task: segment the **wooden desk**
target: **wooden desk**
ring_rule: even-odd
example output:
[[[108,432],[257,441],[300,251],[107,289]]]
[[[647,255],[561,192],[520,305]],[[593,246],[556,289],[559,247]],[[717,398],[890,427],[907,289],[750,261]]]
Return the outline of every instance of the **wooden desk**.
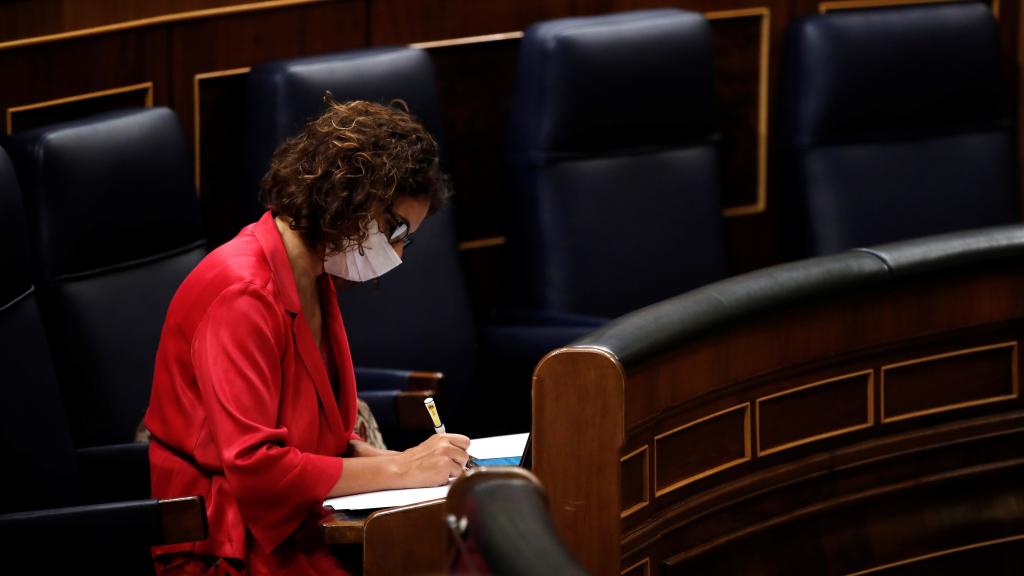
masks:
[[[618,320],[576,344],[551,353],[536,368],[533,387],[533,471],[547,489],[553,521],[569,548],[593,574],[853,574],[883,572],[900,565],[925,573],[1021,574],[1024,564],[1024,408],[1018,372],[1024,341],[1024,231],[1000,239],[988,253],[973,238],[956,238],[932,250],[895,250],[888,263],[863,252],[776,268],[722,282]]]
[[[324,541],[337,549],[339,555],[350,561],[361,561],[364,576],[404,574],[434,574],[447,572],[451,546],[451,538],[445,524],[445,499],[440,499],[417,504],[378,510],[366,515],[350,512],[335,512],[321,522],[320,529]]]

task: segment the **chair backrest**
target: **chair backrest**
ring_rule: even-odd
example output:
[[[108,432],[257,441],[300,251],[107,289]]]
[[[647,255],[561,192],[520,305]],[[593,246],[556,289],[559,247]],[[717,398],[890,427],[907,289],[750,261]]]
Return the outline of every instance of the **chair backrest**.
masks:
[[[426,220],[416,235],[416,243],[404,254],[403,264],[380,279],[344,291],[339,298],[354,362],[359,366],[438,371],[445,373],[445,390],[449,399],[440,408],[447,416],[456,411],[456,405],[475,369],[475,329],[458,253],[453,212],[449,206]],[[425,51],[407,48],[379,48],[274,62],[253,67],[248,84],[248,124],[251,129],[247,162],[253,196],[274,149],[324,110],[324,93],[330,91],[336,101],[365,100],[384,103],[402,98],[440,144],[444,164],[444,145],[433,64]]]
[[[547,500],[542,486],[533,474],[521,468],[509,467],[484,468],[471,470],[453,484],[446,500],[447,516],[455,520],[465,542],[459,544],[462,565],[455,568],[454,573],[475,573],[500,574],[509,576],[541,574],[582,575],[587,573],[566,548],[553,525],[547,509]]]
[[[0,259],[4,272],[0,277],[0,363],[3,367],[2,390],[3,400],[0,404],[0,446],[3,450],[5,474],[0,475],[0,513],[74,504],[78,482],[76,461],[41,317],[36,304],[35,290],[30,277],[28,236],[20,192],[13,168],[6,153],[0,148],[0,212],[5,223],[0,229]]]
[[[720,191],[716,105],[709,24],[700,14],[668,9],[555,20],[531,26],[523,37],[511,114],[509,151],[515,185],[508,240],[514,252],[515,274],[529,305],[550,310],[613,317],[725,276],[726,270]]]
[[[826,254],[857,246],[1018,221],[1013,117],[1003,80],[996,26],[989,8],[981,3],[957,3],[900,8],[842,11],[815,16],[794,23],[788,33],[782,87],[781,129],[786,167],[787,192],[792,193],[791,227],[803,237],[793,239],[797,253]]]
[[[24,194],[34,255],[34,278],[41,291],[41,306],[69,414],[76,447],[131,442],[148,404],[155,356],[167,307],[179,284],[205,254],[198,205],[180,126],[173,112],[165,108],[117,111],[15,135],[8,141]]]

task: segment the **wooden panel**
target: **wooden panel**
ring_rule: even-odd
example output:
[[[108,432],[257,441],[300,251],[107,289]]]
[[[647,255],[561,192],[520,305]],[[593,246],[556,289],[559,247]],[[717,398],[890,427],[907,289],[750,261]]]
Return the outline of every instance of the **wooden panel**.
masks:
[[[1017,366],[1018,347],[1015,341],[972,349],[959,350],[884,366],[881,373],[882,422],[890,422],[935,413],[1017,398],[1019,390]]]
[[[649,471],[648,448],[646,445],[621,458],[621,517],[624,518],[649,505]]]
[[[518,31],[522,30],[534,22],[571,15],[572,0],[514,0],[482,2],[478,0],[420,0],[413,2],[402,0],[372,0],[370,16],[371,27],[370,40],[372,45],[401,44]]]
[[[184,121],[186,137],[195,147],[197,179],[208,236],[214,246],[233,237],[240,227],[249,222],[240,222],[238,204],[243,195],[257,194],[256,190],[242,190],[245,128],[245,78],[243,69],[262,62],[305,55],[340,51],[365,46],[365,4],[358,0],[345,0],[338,2],[320,3],[179,23],[170,28],[172,77],[187,80],[175,83],[172,95],[172,106]]]
[[[459,214],[475,214],[483,217],[458,219],[458,238],[463,241],[501,237],[504,233],[501,208],[509,192],[505,175],[506,141],[509,101],[514,85],[519,39],[477,42],[429,49],[436,69],[446,148],[444,152],[453,181],[455,192],[454,202]]]
[[[150,83],[152,87],[149,102],[156,106],[167,105],[169,84],[167,79],[168,63],[167,39],[166,30],[136,30],[23,49],[0,50],[0,68],[3,72],[3,88],[0,92],[0,108],[6,117],[9,110],[41,103],[100,93]],[[128,101],[106,99],[102,102],[92,102],[93,107],[84,102],[77,106],[63,108],[54,120],[70,120],[72,112],[84,115],[106,109],[106,105]],[[123,94],[128,99],[132,105],[139,103],[138,94]],[[37,121],[45,121],[51,118],[33,115]],[[91,61],[105,63],[101,66],[90,66]]]
[[[548,355],[539,363],[533,381],[533,420],[532,424],[533,470],[546,489],[553,523],[567,547],[587,570],[594,574],[618,573],[621,565],[619,547],[621,450],[624,434],[621,412],[626,389],[621,365],[611,355],[599,350],[559,350]],[[570,459],[565,450],[566,446],[574,446]],[[580,442],[581,431],[586,431],[586,442]],[[571,459],[573,466],[565,466]]]
[[[722,169],[722,202],[725,216],[741,216],[763,212],[767,204],[768,100],[770,13],[767,8],[708,12],[706,16],[711,22],[713,33],[716,89],[720,110]]]
[[[2,8],[0,22],[0,49],[12,45],[57,41],[64,39],[156,25],[178,21],[260,10],[289,5],[328,1],[324,0],[271,0],[255,1],[233,0],[148,0],[144,2],[102,2],[84,2],[80,0],[34,0],[30,2],[8,2]]]
[[[6,116],[5,133],[10,134],[113,110],[132,107],[151,107],[153,102],[153,82],[145,82],[137,85],[115,88],[98,92],[72,96],[55,100],[8,108]]]
[[[804,385],[761,398],[756,401],[757,425],[757,454],[761,456],[799,445],[868,427],[873,424],[873,372],[869,370]]]
[[[203,74],[194,76],[194,126],[195,178],[208,240],[214,247],[232,238],[237,232],[237,215],[242,209],[237,204],[241,195],[239,178],[243,168],[243,149],[238,140],[240,135],[245,133],[245,107],[239,104],[244,101],[246,84],[249,68],[245,67]]]
[[[921,574],[966,574],[976,572],[980,566],[991,566],[984,573],[989,574],[1019,574],[1020,567],[1020,559],[1024,557],[1024,534],[984,541],[939,551],[924,555],[853,573],[848,576],[861,576],[871,574],[887,575],[892,574],[906,574],[908,570]]]
[[[684,424],[655,436],[654,445],[655,495],[661,497],[685,485],[750,459],[751,455],[750,428],[750,404],[743,404]]]
[[[445,522],[445,500],[437,500],[424,503],[383,510],[371,514],[365,522],[363,546],[363,576],[387,576],[397,574],[433,574],[445,572],[447,565],[450,537]]]
[[[621,576],[650,576],[650,559],[645,557],[642,561],[630,566],[621,572]]]

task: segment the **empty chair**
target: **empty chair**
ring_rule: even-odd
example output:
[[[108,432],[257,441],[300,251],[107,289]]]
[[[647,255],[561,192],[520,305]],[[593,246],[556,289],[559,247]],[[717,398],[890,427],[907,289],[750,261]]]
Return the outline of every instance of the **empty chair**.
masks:
[[[454,215],[450,206],[426,220],[403,257],[403,263],[380,280],[361,284],[338,294],[354,363],[362,369],[356,371],[360,394],[379,414],[394,410],[385,404],[401,397],[403,375],[415,370],[444,373],[443,396],[438,405],[451,431],[468,431],[460,408],[468,394],[471,381],[478,380],[495,389],[503,389],[496,379],[477,374],[478,338],[456,244]],[[269,63],[252,68],[248,86],[250,139],[248,161],[252,195],[255,199],[258,179],[266,170],[274,148],[323,110],[326,90],[339,102],[359,99],[386,103],[400,97],[440,144],[443,164],[445,150],[433,65],[426,51],[407,48],[380,48]],[[537,359],[557,344],[550,344],[531,330],[511,331],[519,346],[533,349],[522,369],[521,396],[529,401],[529,372]],[[516,432],[528,429],[528,408],[517,413]],[[492,339],[500,349],[506,332]],[[414,413],[424,417],[421,399]],[[387,374],[398,375],[388,381]]]
[[[547,500],[542,485],[532,473],[520,468],[476,468],[454,482],[447,498],[446,510],[449,523],[458,531],[460,538],[455,549],[460,553],[453,574],[473,574],[532,575],[537,574],[582,575],[587,573],[566,548],[552,523],[547,510]]]
[[[102,450],[74,450],[30,274],[28,237],[18,183],[7,155],[0,148],[0,211],[5,223],[0,232],[0,261],[5,269],[0,279],[0,361],[4,367],[2,386],[5,401],[0,404],[0,440],[5,460],[5,472],[0,480],[0,535],[6,548],[21,555],[31,571],[51,572],[69,569],[105,573],[145,573],[149,566],[150,545],[205,538],[205,522],[201,500],[194,497],[176,501],[128,500],[148,494],[148,481],[125,492],[118,491],[124,476],[149,478],[145,449],[132,452],[133,458],[113,458]],[[51,556],[54,549],[61,550],[56,560]]]
[[[791,219],[787,228],[798,233],[792,239],[796,255],[826,254],[857,246],[1017,221],[1018,213],[1013,115],[1003,81],[996,26],[989,8],[979,2],[832,12],[795,22],[788,33],[781,93],[781,133]]]
[[[611,318],[723,277],[727,272],[721,211],[716,107],[710,27],[700,14],[668,9],[555,20],[531,26],[522,41],[510,123],[509,154],[514,180],[508,233],[518,304],[554,313]]]
[[[76,447],[131,443],[147,406],[152,381],[153,363],[167,306],[179,284],[206,252],[194,186],[178,120],[168,108],[153,108],[108,113],[15,135],[8,141],[25,197],[33,252],[33,275],[40,288],[40,303],[65,399]]]

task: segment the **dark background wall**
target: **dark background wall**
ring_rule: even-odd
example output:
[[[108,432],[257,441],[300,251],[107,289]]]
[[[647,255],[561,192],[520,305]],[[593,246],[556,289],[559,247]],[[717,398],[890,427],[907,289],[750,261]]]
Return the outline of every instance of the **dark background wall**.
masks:
[[[781,261],[781,207],[785,192],[773,180],[773,105],[780,63],[783,32],[792,19],[821,11],[925,3],[912,0],[509,0],[283,0],[256,2],[224,0],[159,0],[123,2],[108,0],[14,0],[0,3],[0,102],[6,134],[117,107],[145,105],[169,106],[177,112],[195,158],[196,182],[214,241],[221,242],[235,233],[221,225],[229,191],[238,186],[244,125],[244,85],[249,66],[268,60],[379,45],[412,44],[430,50],[437,68],[459,220],[459,240],[477,312],[484,315],[501,297],[498,272],[503,258],[504,233],[500,208],[507,189],[502,175],[506,118],[521,30],[543,19],[656,7],[673,6],[703,12],[712,23],[725,164],[723,202],[732,272],[741,272]],[[1019,109],[1019,66],[1024,57],[1019,0],[990,0],[998,21],[1009,82]],[[672,104],[636,102],[642,107]]]

